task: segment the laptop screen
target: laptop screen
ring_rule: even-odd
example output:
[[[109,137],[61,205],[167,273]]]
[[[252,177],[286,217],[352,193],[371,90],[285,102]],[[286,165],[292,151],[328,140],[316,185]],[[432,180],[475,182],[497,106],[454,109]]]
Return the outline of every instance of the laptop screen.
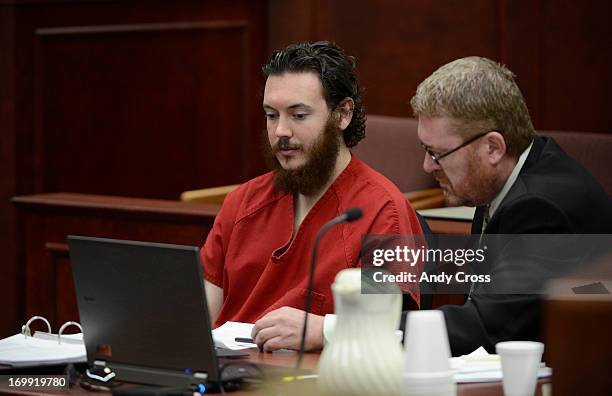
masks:
[[[89,364],[96,360],[104,360],[112,368],[114,364],[156,369],[165,369],[183,373],[206,372],[209,380],[216,380],[218,371],[204,289],[204,283],[197,247],[73,236],[69,236],[68,241],[79,310]]]

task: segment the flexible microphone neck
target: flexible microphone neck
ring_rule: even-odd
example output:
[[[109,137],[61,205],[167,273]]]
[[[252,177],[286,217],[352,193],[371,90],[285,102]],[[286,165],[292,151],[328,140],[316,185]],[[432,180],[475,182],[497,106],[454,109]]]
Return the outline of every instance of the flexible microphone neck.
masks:
[[[317,233],[313,245],[313,249],[311,257],[307,293],[305,305],[305,314],[302,333],[301,340],[296,369],[300,369],[304,351],[308,319],[308,315],[311,309],[313,288],[315,264],[317,255],[318,245],[323,236],[329,229],[338,224],[344,222],[352,222],[362,217],[363,211],[359,208],[355,207],[347,210],[341,215],[324,224]]]

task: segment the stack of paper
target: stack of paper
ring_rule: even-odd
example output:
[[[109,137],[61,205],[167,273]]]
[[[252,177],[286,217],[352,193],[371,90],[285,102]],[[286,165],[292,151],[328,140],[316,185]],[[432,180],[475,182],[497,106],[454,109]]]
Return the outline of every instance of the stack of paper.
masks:
[[[475,207],[460,206],[458,207],[449,207],[429,209],[425,209],[417,210],[418,213],[424,217],[428,218],[437,219],[459,220],[470,221],[473,219],[475,211]]]
[[[251,338],[251,334],[254,324],[228,321],[218,328],[212,330],[215,346],[218,347],[234,350],[240,350],[257,347],[255,344],[251,343],[236,342],[235,338]]]
[[[82,334],[66,335],[62,335],[61,343],[58,342],[58,338],[56,334],[52,334],[37,332],[31,337],[19,334],[0,340],[0,364],[16,367],[25,367],[43,365],[70,363],[79,363],[87,361],[85,348]]]
[[[468,355],[452,358],[450,359],[451,369],[455,372],[454,376],[457,383],[481,382],[502,381],[502,376],[501,361],[499,355],[493,354],[489,354],[482,346]],[[546,367],[543,362],[538,372],[538,378],[548,377],[552,375],[552,368]]]

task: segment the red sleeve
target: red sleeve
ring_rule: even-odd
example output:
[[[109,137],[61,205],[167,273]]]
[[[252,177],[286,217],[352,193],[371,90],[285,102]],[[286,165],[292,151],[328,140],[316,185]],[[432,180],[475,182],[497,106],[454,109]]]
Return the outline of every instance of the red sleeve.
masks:
[[[422,236],[423,234],[419,221],[414,210],[408,201],[397,202],[392,200],[388,202],[383,206],[372,224],[368,233],[371,234],[388,234],[411,235],[417,235]]]
[[[202,265],[205,279],[219,287],[223,288],[225,257],[227,248],[227,244],[230,239],[234,224],[239,201],[237,197],[236,191],[232,191],[226,198],[222,207],[216,217],[214,224],[207,237],[205,242],[200,251],[201,265]]]
[[[413,248],[418,248],[425,243],[425,238],[415,211],[407,200],[403,200],[399,202],[396,200],[391,200],[382,207],[371,226],[367,234],[388,235],[402,235],[401,243]],[[398,285],[404,292],[410,294],[417,306],[420,306],[420,292],[418,284],[406,283]],[[397,266],[392,265],[386,268],[392,272],[402,271],[407,269],[403,263]],[[419,263],[414,267],[408,268],[419,276],[423,267],[423,263]],[[397,243],[398,239],[393,242]]]

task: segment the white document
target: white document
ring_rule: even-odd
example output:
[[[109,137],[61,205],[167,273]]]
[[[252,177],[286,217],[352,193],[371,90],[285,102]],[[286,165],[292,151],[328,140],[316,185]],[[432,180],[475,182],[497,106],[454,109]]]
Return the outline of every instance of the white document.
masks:
[[[256,347],[256,344],[250,343],[236,342],[235,338],[251,338],[251,334],[254,324],[249,323],[235,322],[228,321],[218,328],[212,330],[215,346],[218,347],[234,350],[242,350]]]
[[[451,368],[454,372],[454,378],[457,383],[488,382],[501,381],[503,376],[501,366],[501,360],[498,354],[489,354],[482,346],[468,355],[464,355],[460,357],[455,357],[450,359]],[[548,377],[552,375],[552,368],[546,367],[543,362],[538,372],[538,378]]]
[[[62,335],[61,343],[58,342],[57,334],[51,334],[40,332],[36,332],[32,337],[19,334],[0,340],[0,364],[16,367],[23,367],[43,365],[87,362],[86,349],[83,340],[82,333],[71,335]]]
[[[428,209],[416,210],[419,214],[426,218],[438,219],[461,220],[472,221],[475,211],[475,207],[460,206],[458,207],[446,207],[440,208]]]

